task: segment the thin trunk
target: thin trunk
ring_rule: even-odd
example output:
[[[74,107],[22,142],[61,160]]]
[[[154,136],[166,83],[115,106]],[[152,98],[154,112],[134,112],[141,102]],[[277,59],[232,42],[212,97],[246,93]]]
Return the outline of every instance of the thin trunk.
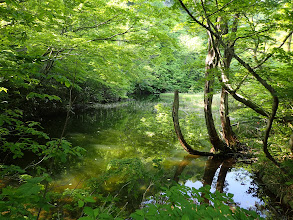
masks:
[[[179,109],[179,94],[177,89],[174,93],[174,98],[172,114],[174,127],[175,131],[176,134],[180,143],[184,149],[186,151],[190,154],[194,155],[209,156],[214,155],[213,153],[207,152],[203,152],[195,150],[186,142],[181,131],[179,123],[178,111]]]
[[[290,35],[288,39],[287,46],[288,53],[289,52],[291,52],[291,45],[292,39],[292,35]]]
[[[273,157],[269,152],[268,149],[268,140],[270,132],[271,131],[273,122],[278,109],[279,101],[277,93],[273,87],[269,84],[268,85],[267,81],[262,78],[252,69],[250,65],[249,65],[245,62],[239,57],[235,54],[234,55],[235,59],[253,75],[257,80],[260,83],[269,91],[273,99],[272,110],[272,112],[269,118],[263,141],[263,150],[266,155],[266,157],[272,161],[273,163],[279,167],[280,167],[280,165]]]
[[[280,165],[270,154],[268,150],[268,140],[269,136],[272,126],[278,107],[279,102],[277,93],[271,85],[253,70],[256,69],[260,67],[269,59],[275,54],[271,53],[262,60],[257,66],[253,68],[243,60],[236,54],[233,51],[233,56],[243,67],[247,69],[250,74],[254,76],[259,83],[268,91],[269,91],[271,95],[273,100],[272,108],[272,112],[273,113],[269,114],[269,118],[263,141],[263,149],[266,155],[272,162],[278,166]],[[229,47],[222,39],[218,32],[214,28],[214,30],[211,29],[211,25],[206,25],[198,20],[197,18],[193,16],[191,12],[190,12],[182,1],[183,0],[178,0],[182,6],[183,8],[193,20],[195,22],[205,29],[217,40],[220,45],[227,49],[227,45]],[[285,38],[279,47],[276,48],[281,48],[291,36],[293,34],[292,30]],[[242,102],[245,104],[254,104],[251,102]],[[210,23],[210,19],[206,16],[208,24]],[[238,101],[242,101],[246,99],[237,99]],[[236,40],[241,38],[236,38],[233,43],[233,45],[236,41]],[[261,108],[260,112],[266,113]],[[252,110],[259,110],[256,108]],[[234,93],[237,91],[231,91]],[[240,98],[237,95],[236,98]]]
[[[229,83],[228,82],[224,82],[222,78],[219,77],[219,79],[222,84],[222,85],[225,89],[233,98],[242,103],[256,112],[263,116],[268,117],[271,115],[262,108],[253,102],[249,100],[241,95],[237,93],[237,89],[233,89]]]

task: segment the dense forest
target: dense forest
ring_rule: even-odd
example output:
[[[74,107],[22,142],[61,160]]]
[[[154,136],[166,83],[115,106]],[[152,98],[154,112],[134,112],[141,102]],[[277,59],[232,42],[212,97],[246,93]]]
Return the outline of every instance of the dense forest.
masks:
[[[283,219],[293,218],[293,60],[293,2],[289,0],[156,0],[143,1],[139,0],[0,0],[0,215],[0,219],[213,219],[277,219],[277,212],[263,216],[253,209],[249,210],[234,205],[232,195],[223,190],[225,178],[228,170],[224,171],[226,162],[244,169],[249,163],[249,169],[280,203],[271,210],[284,209]],[[95,132],[100,134],[96,151],[100,152],[105,161],[98,175],[87,176],[74,186],[67,188],[57,187],[57,176],[67,175],[69,167],[82,167],[92,163],[87,159],[94,152],[93,148],[87,147],[83,143],[93,144],[90,135]],[[203,187],[196,189],[180,184],[179,177],[195,157],[200,155],[207,159],[203,176]],[[176,150],[186,155],[175,170],[163,164],[175,155]],[[206,174],[207,169],[213,170],[213,176],[220,169],[216,192],[210,192],[211,179]],[[73,119],[79,117],[92,126],[94,130],[76,125]],[[106,142],[121,148],[104,149]],[[103,135],[99,125],[109,133]],[[211,162],[217,164],[215,168],[210,167]],[[100,119],[92,115],[98,112]],[[224,180],[219,178],[223,171]]]

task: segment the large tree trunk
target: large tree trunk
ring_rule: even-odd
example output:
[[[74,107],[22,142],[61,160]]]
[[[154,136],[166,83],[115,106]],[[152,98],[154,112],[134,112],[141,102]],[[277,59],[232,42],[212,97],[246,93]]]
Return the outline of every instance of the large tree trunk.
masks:
[[[228,92],[225,88],[226,87],[222,86],[221,96],[220,109],[220,113],[221,123],[223,131],[223,138],[230,149],[237,151],[236,146],[236,144],[240,142],[239,141],[233,131],[232,128],[229,115],[229,104],[228,97],[229,99]],[[224,48],[224,52],[222,62],[220,62],[221,68],[221,78],[223,79],[219,80],[226,83],[228,83],[229,79],[229,71],[231,62],[233,58],[234,50],[234,46],[233,42],[227,42],[227,46],[228,47]],[[218,30],[219,28],[221,34],[223,35],[228,34],[229,30],[227,21],[222,21],[221,17],[219,17],[218,20],[219,24],[218,25]],[[239,15],[239,14],[234,15],[234,20],[231,26],[231,32],[235,33],[237,30]]]
[[[222,87],[221,95],[220,108],[220,112],[221,124],[223,131],[223,138],[225,141],[228,147],[230,147],[230,148],[236,145],[236,139],[233,131],[232,130],[232,129],[229,116],[228,95],[227,91],[223,88]]]
[[[215,71],[217,66],[218,66],[218,57],[216,52],[215,49],[216,44],[210,33],[208,31],[209,37],[209,44],[208,53],[206,59],[206,67],[205,74],[206,82],[205,80],[204,99],[204,107],[205,119],[209,137],[211,143],[216,151],[220,150],[221,151],[225,151],[226,149],[225,145],[219,137],[217,132],[215,126],[213,118],[212,109],[213,93],[214,75],[213,71]]]
[[[231,149],[237,150],[235,146],[239,143],[239,141],[233,131],[232,128],[229,115],[229,104],[228,97],[229,99],[228,93],[224,87],[223,85],[222,88],[221,94],[220,109],[220,113],[221,123],[223,131],[223,138],[225,141],[228,147]],[[233,57],[234,50],[233,46],[229,47],[227,48],[229,49],[225,49],[224,54],[224,58],[223,63],[224,67],[222,68],[221,69],[221,81],[227,83],[229,78],[229,70],[231,61]]]

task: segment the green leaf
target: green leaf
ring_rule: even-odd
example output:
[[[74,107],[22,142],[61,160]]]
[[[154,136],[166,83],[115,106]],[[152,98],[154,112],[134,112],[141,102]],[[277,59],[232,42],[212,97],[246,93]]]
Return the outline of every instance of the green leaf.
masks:
[[[182,220],[189,220],[190,219],[187,215],[183,215],[181,219]]]
[[[100,219],[113,219],[113,218],[110,214],[106,213],[101,213],[99,216]]]
[[[86,207],[88,206],[84,207],[84,213],[93,218],[95,217],[94,214],[94,210],[90,207]]]
[[[39,193],[41,188],[39,188],[41,187],[37,185],[27,184],[29,183],[25,184],[19,187],[18,190],[22,195],[23,196],[27,196],[37,194]]]
[[[82,217],[77,220],[94,220],[94,218],[87,216],[83,217]]]
[[[7,92],[9,90],[3,87],[0,87],[0,92],[4,91],[6,94]]]
[[[85,197],[84,200],[86,202],[88,202],[93,203],[97,201],[92,197]]]
[[[96,218],[99,214],[99,208],[95,208],[97,209],[94,209],[94,215]]]
[[[136,220],[144,220],[145,218],[141,215],[138,214],[137,211],[136,212],[130,215],[130,217]]]
[[[66,81],[65,84],[65,85],[68,89],[71,85],[70,82]]]
[[[83,207],[84,205],[84,201],[80,200],[78,202],[78,207]]]

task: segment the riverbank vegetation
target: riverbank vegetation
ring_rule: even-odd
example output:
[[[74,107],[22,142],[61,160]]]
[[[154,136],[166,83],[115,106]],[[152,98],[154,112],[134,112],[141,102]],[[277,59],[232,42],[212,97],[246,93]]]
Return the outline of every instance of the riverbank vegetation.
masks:
[[[38,1],[34,0],[0,0],[0,166],[0,219],[112,219],[116,218],[153,219],[171,217],[175,219],[197,219],[207,218],[250,219],[261,218],[256,213],[235,207],[230,195],[209,192],[208,185],[198,190],[178,186],[177,175],[186,167],[181,164],[175,173],[163,166],[164,157],[172,157],[180,142],[183,148],[196,157],[201,154],[228,156],[244,163],[253,163],[251,168],[266,187],[271,192],[288,208],[288,216],[292,216],[293,174],[292,150],[293,108],[293,65],[292,60],[293,6],[291,1],[188,1],[153,1],[55,0]],[[104,165],[103,174],[95,178],[83,179],[72,188],[59,190],[52,180],[73,164],[80,164],[84,155],[92,153],[90,149],[72,142],[67,134],[73,114],[114,102],[127,103],[119,107],[123,116],[107,121],[109,127],[114,126],[130,133],[114,133],[111,140],[113,150],[103,148],[103,143],[97,144],[100,152],[105,152],[105,157],[116,154],[116,158]],[[126,107],[133,100],[147,95],[156,97],[154,106],[141,108],[150,112],[137,120],[139,124],[129,123],[131,116]],[[64,119],[62,125],[50,120],[61,115]],[[173,99],[173,91],[179,91],[178,105]],[[47,130],[49,122],[57,125],[54,131]],[[124,147],[121,151],[116,150],[115,145]],[[131,137],[132,131],[137,132],[137,137]],[[216,162],[218,169],[224,161]],[[135,152],[138,156],[129,158]],[[169,139],[168,145],[162,140]],[[130,200],[133,204],[128,206]]]

